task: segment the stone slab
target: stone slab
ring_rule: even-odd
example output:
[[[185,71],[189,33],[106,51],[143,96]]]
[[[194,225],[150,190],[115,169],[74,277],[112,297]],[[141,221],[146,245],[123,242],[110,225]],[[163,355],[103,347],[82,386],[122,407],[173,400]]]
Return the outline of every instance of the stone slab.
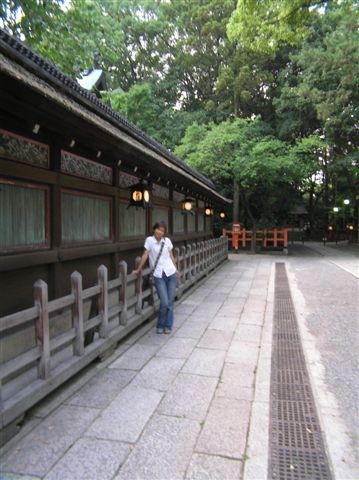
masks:
[[[186,480],[237,480],[240,478],[240,474],[242,462],[240,461],[216,456],[200,454],[193,454],[185,479]]]
[[[268,456],[269,424],[269,403],[254,402],[252,406],[251,421],[250,429],[248,437],[247,452],[246,451],[248,457],[245,463],[244,474],[244,480],[255,480],[259,478],[266,478],[268,466]]]
[[[262,312],[258,312],[250,310],[251,309],[244,308],[240,316],[240,323],[251,325],[255,325],[262,326],[264,321],[264,311]]]
[[[252,401],[253,399],[253,388],[243,386],[239,384],[231,384],[227,382],[220,382],[216,391],[216,397],[232,398],[237,400]]]
[[[177,306],[175,306],[174,315],[181,314],[181,315],[186,314],[191,314],[196,307],[197,306],[195,302],[191,303],[184,303],[187,301],[183,301]]]
[[[124,443],[96,439],[94,438],[82,438],[76,442],[61,460],[54,467],[45,478],[45,480],[111,480],[130,452],[130,446]]]
[[[258,360],[259,349],[257,344],[253,343],[248,343],[242,342],[235,340],[233,340],[227,354],[226,361],[230,363],[256,365]]]
[[[224,331],[209,329],[203,335],[197,345],[198,347],[203,348],[213,349],[226,350],[228,349],[231,342],[233,336],[232,332]]]
[[[249,325],[245,324],[242,321],[237,327],[234,337],[234,340],[238,340],[244,342],[255,343],[259,344],[259,343],[261,339],[262,327],[261,327],[257,325]]]
[[[135,372],[111,369],[106,369],[99,373],[66,402],[67,403],[72,405],[83,406],[102,409],[106,407],[131,380],[134,376]]]
[[[211,401],[217,385],[217,379],[213,378],[196,375],[183,374],[179,374],[171,386],[169,390],[163,399],[157,411],[161,414],[194,419],[201,421],[205,418],[209,405]]]
[[[218,304],[214,303],[213,304],[209,303],[206,303],[202,304],[198,307],[196,309],[192,314],[192,316],[196,315],[200,317],[204,317],[208,319],[208,320],[212,319],[216,314],[218,310],[219,311],[220,307]]]
[[[200,426],[198,421],[180,418],[156,415],[151,421],[144,432],[140,440],[117,475],[114,480],[183,480],[186,469],[190,461],[195,443],[200,430]]]
[[[196,348],[188,359],[182,370],[183,373],[188,373],[198,375],[210,376],[219,377],[223,366],[225,355],[225,351],[219,350],[213,350],[201,348]]]
[[[134,386],[162,391],[167,391],[172,382],[184,364],[184,359],[176,359],[161,357],[155,357],[141,370],[131,383]]]
[[[197,322],[189,322],[187,321],[184,325],[177,330],[174,334],[175,337],[190,338],[198,340],[203,334],[206,329],[207,325],[207,323]]]
[[[154,326],[153,329],[145,335],[140,339],[139,338],[138,344],[145,345],[156,345],[160,348],[162,346],[167,342],[169,338],[167,335],[157,334]]]
[[[239,315],[237,316],[222,316],[217,314],[214,319],[213,319],[209,325],[209,329],[220,330],[224,331],[233,332],[236,328],[237,325],[239,321]]]
[[[241,459],[245,450],[247,433],[249,424],[250,408],[250,402],[243,401],[219,397],[215,397],[213,401],[206,419],[195,449],[196,452],[224,456],[236,459]]]
[[[122,369],[139,370],[153,357],[160,347],[159,345],[139,344],[139,343],[134,345],[128,350],[118,359],[110,365],[110,368],[115,369]]]
[[[262,315],[265,310],[266,303],[265,299],[262,298],[262,300],[250,299],[252,300],[247,299],[247,300],[244,307],[244,311],[249,312],[254,312],[259,314]]]
[[[190,338],[182,338],[172,337],[159,351],[156,355],[161,357],[176,358],[186,358],[190,355],[196,344],[197,340]]]
[[[101,438],[102,439],[115,440],[127,442],[135,442],[138,438],[147,422],[152,415],[162,398],[162,393],[155,390],[140,388],[134,386],[130,383],[101,414],[98,418],[89,428],[86,432],[86,436]]]
[[[221,383],[227,383],[230,385],[238,385],[255,389],[254,388],[255,378],[255,367],[252,366],[245,363],[233,363],[225,362],[221,377]]]
[[[207,295],[205,299],[202,299],[202,303],[204,300],[206,304],[214,304],[219,307],[224,303],[228,296],[228,295],[224,293],[219,293],[215,291],[216,292],[211,292],[211,293]]]
[[[4,472],[11,472],[28,475],[40,476],[44,476],[50,469],[62,456],[68,449],[83,433],[87,427],[99,414],[99,410],[95,409],[68,405],[60,408],[20,441],[14,449],[2,459],[2,468]]]
[[[209,317],[206,313],[202,313],[198,314],[195,312],[189,316],[186,323],[191,323],[189,324],[197,323],[201,323],[207,326],[211,321],[212,320],[212,316],[210,315]]]
[[[0,479],[3,480],[41,480],[41,477],[26,475],[19,475],[11,473],[7,473],[0,471],[1,475]]]

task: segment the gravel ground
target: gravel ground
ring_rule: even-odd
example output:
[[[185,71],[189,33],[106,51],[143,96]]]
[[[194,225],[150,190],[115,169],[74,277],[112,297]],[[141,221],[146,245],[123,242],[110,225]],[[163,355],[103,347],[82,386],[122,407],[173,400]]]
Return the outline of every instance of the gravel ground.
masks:
[[[335,397],[353,447],[354,451],[358,449],[359,418],[358,412],[359,370],[358,360],[359,342],[358,328],[359,310],[359,283],[357,278],[353,275],[334,264],[326,256],[303,245],[291,245],[288,260],[297,285],[305,300],[306,308],[306,327],[316,340],[316,347],[320,352],[321,360],[325,370],[324,379],[327,388]],[[352,256],[353,264],[357,261],[357,249],[347,249],[343,252],[343,258],[348,262],[348,256]],[[340,253],[337,249],[336,253],[340,258]]]

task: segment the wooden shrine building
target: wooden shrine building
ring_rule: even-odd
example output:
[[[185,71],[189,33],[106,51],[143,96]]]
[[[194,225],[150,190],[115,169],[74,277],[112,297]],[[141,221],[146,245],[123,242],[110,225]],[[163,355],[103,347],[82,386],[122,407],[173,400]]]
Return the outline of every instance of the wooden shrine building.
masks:
[[[96,269],[101,263],[108,268],[110,279],[117,275],[118,261],[123,258],[131,265],[142,250],[145,235],[149,233],[154,222],[161,220],[167,221],[171,238],[176,246],[203,241],[213,236],[213,216],[205,216],[205,207],[209,206],[216,212],[227,208],[230,201],[219,194],[210,180],[191,168],[161,145],[117,113],[93,94],[84,89],[75,81],[17,39],[0,29],[0,317],[33,306],[33,283],[40,278],[48,284],[50,300],[65,295],[71,290],[68,279],[74,269],[82,273],[84,289],[92,286],[96,280]],[[151,208],[128,208],[132,187],[141,181],[151,192]],[[182,203],[187,197],[193,200],[193,215],[183,214]]]

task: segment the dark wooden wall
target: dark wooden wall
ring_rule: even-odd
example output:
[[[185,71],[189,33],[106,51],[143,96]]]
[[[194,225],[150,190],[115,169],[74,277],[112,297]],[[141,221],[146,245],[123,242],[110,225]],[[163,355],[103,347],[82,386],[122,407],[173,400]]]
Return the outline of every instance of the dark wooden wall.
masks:
[[[47,225],[48,245],[29,245],[14,249],[0,249],[0,316],[8,314],[33,305],[32,286],[39,277],[49,284],[49,298],[57,298],[70,292],[69,277],[74,270],[78,270],[83,276],[84,289],[95,283],[97,276],[97,267],[101,264],[108,266],[110,279],[117,275],[118,262],[123,259],[133,266],[135,257],[142,253],[145,236],[151,232],[152,220],[151,208],[146,214],[146,227],[143,234],[132,237],[124,236],[119,227],[119,201],[128,201],[130,189],[120,184],[119,172],[146,179],[149,171],[154,184],[169,190],[168,198],[154,197],[153,202],[155,207],[165,207],[169,209],[169,234],[176,247],[212,237],[212,224],[207,222],[203,231],[188,231],[187,218],[184,219],[184,232],[173,234],[173,211],[180,207],[179,199],[185,194],[188,188],[178,175],[167,177],[153,167],[149,170],[150,161],[143,158],[142,152],[130,151],[126,145],[109,143],[102,132],[98,132],[83,121],[76,122],[71,114],[60,108],[48,103],[34,92],[25,92],[23,87],[17,87],[7,80],[0,94],[0,129],[15,135],[22,141],[38,142],[49,147],[49,162],[47,167],[37,163],[36,155],[29,159],[9,153],[0,142],[0,182],[45,187],[47,198]],[[61,231],[62,195],[63,190],[75,191],[82,195],[111,198],[111,231],[108,239],[97,242],[75,242],[64,244]],[[112,182],[108,184],[76,174],[66,173],[61,169],[61,151],[65,151],[112,170]],[[195,208],[196,216],[195,229],[198,230],[198,215],[204,215],[204,199],[202,190],[198,196]],[[121,158],[121,166],[116,165]],[[35,134],[36,124],[39,128]],[[191,194],[197,194],[194,189]]]

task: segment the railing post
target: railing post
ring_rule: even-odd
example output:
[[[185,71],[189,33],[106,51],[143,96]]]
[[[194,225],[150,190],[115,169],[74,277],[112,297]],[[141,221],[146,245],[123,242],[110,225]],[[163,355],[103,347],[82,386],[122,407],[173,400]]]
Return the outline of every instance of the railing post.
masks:
[[[198,242],[196,245],[196,276],[199,274],[200,270],[200,247]]]
[[[98,283],[100,287],[100,291],[98,305],[99,314],[101,317],[101,321],[99,329],[99,334],[100,338],[106,338],[109,332],[108,323],[108,271],[106,265],[100,265],[97,270],[98,276]]]
[[[205,268],[204,253],[204,244],[203,240],[200,244],[200,258],[201,256],[200,267],[201,271],[203,272]]]
[[[84,354],[84,326],[83,309],[82,286],[82,275],[76,271],[71,274],[71,282],[72,294],[74,295],[75,299],[72,309],[73,326],[76,332],[76,336],[74,340],[74,355],[80,356]]]
[[[205,269],[208,270],[209,264],[209,240],[205,241]]]
[[[137,299],[137,304],[136,302],[135,310],[136,314],[141,314],[142,310],[142,269],[138,274],[135,283],[135,292]],[[141,260],[141,257],[137,256],[135,260],[135,268],[137,269]]]
[[[278,229],[276,228],[274,228],[274,247],[276,248],[278,245]]]
[[[185,246],[181,246],[181,250],[180,248],[181,253],[183,268],[181,276],[182,283],[185,284],[186,282],[186,274],[187,276],[186,269],[187,264],[186,259],[186,248]]]
[[[197,273],[197,247],[195,243],[192,244],[193,260],[193,276],[196,277]]]
[[[38,377],[41,379],[47,379],[50,375],[50,338],[49,325],[48,302],[48,289],[47,285],[43,280],[39,279],[34,283],[34,300],[35,306],[37,306],[39,310],[39,315],[36,321],[36,331],[37,343],[41,349],[41,356],[38,363]]]
[[[191,245],[189,245],[187,246],[188,264],[188,279],[190,280],[192,276],[192,249]]]
[[[122,310],[120,316],[120,322],[119,320],[120,325],[126,325],[127,323],[127,269],[127,264],[123,259],[119,264],[119,269],[121,281],[121,285],[120,300],[122,304]]]
[[[182,268],[181,270],[180,259],[180,252],[178,247],[175,247],[174,250],[174,257],[176,261],[177,271],[178,269],[179,275],[178,284],[180,283]]]

